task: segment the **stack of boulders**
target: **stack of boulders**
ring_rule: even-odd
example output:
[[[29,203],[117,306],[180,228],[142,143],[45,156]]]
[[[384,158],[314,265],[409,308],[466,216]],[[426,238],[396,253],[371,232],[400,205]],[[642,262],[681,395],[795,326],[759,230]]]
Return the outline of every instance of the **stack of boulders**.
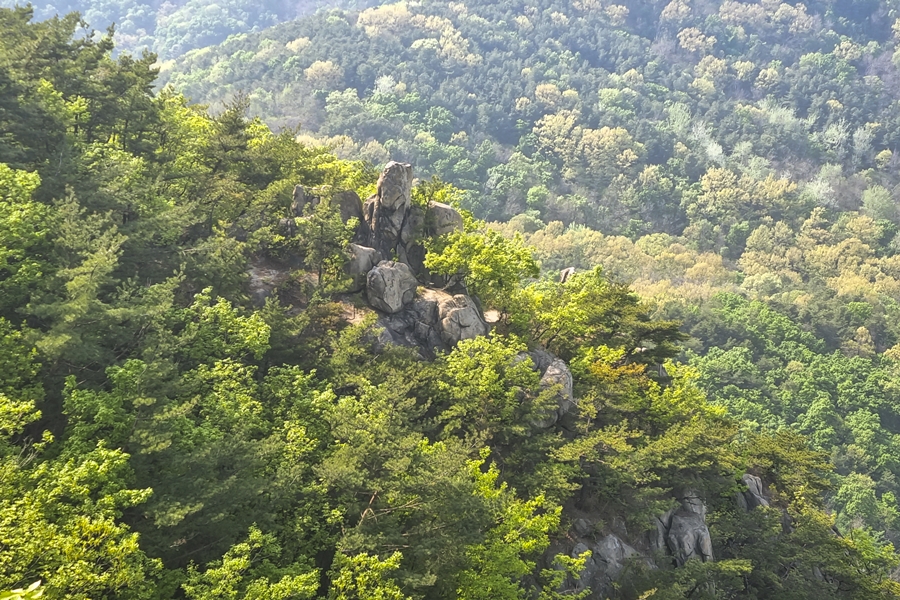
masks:
[[[379,342],[416,347],[424,358],[432,358],[437,351],[449,349],[461,340],[487,334],[488,326],[476,301],[467,295],[464,288],[449,290],[433,288],[435,281],[447,282],[431,275],[424,266],[425,252],[424,239],[463,230],[463,219],[460,213],[448,205],[431,201],[425,208],[412,202],[413,176],[411,165],[391,161],[384,169],[378,181],[376,193],[363,203],[357,194],[351,191],[338,193],[331,199],[345,223],[354,218],[360,223],[347,250],[348,259],[344,269],[352,281],[351,290],[357,292],[363,291],[369,305],[379,313],[378,325],[383,329]],[[319,201],[311,196],[300,186],[296,186],[291,210],[296,218],[303,215]]]

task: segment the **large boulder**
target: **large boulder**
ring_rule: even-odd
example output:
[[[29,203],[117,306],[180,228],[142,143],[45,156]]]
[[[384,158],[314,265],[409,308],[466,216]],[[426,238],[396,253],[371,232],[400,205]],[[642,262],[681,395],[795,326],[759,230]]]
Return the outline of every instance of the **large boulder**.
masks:
[[[390,162],[383,171],[378,182],[376,195],[368,200],[362,211],[371,234],[371,245],[386,256],[391,256],[396,252],[405,220],[411,204],[411,195],[413,176],[410,164]]]
[[[526,357],[530,357],[541,376],[540,385],[543,390],[551,390],[555,392],[556,404],[539,417],[532,420],[532,425],[537,428],[544,429],[551,427],[571,412],[576,405],[573,394],[573,376],[565,362],[542,350],[537,350],[527,354],[522,353],[516,358],[522,360]],[[565,428],[569,428],[572,424],[570,419],[560,424]]]
[[[426,290],[424,294],[428,297],[417,297],[400,312],[392,314],[381,314],[376,322],[376,326],[383,329],[382,337],[377,340],[377,348],[382,349],[385,341],[395,345],[403,346],[413,349],[422,360],[433,360],[438,353],[450,349],[440,337],[440,329],[438,303],[433,297],[435,295]]]
[[[472,339],[478,336],[487,334],[488,330],[487,324],[482,317],[474,301],[466,295],[459,294],[439,302],[439,313],[441,338],[447,345],[452,346],[465,339]]]
[[[583,543],[576,544],[571,553],[572,558],[577,557],[587,550],[591,550],[591,555],[588,559],[576,582],[576,589],[581,590],[591,587],[593,597],[605,598],[613,589],[613,585],[630,559],[639,556],[639,552],[612,533],[604,537],[590,547]]]
[[[355,292],[360,291],[366,286],[367,276],[370,271],[381,261],[381,257],[375,249],[352,243],[350,243],[347,250],[348,260],[345,264],[345,272],[352,279],[351,290]]]
[[[739,492],[737,499],[739,507],[746,511],[762,506],[770,506],[769,499],[765,496],[761,479],[749,473],[742,476],[742,482],[748,487],[747,491]]]
[[[682,566],[689,560],[698,558],[705,562],[714,560],[710,533],[705,520],[706,514],[706,506],[702,499],[694,492],[686,491],[681,500],[681,506],[668,514],[666,537],[666,544],[677,566]]]
[[[601,539],[593,548],[593,557],[603,568],[604,573],[608,576],[611,581],[617,577],[624,567],[627,560],[640,554],[635,549],[624,542],[614,534],[610,534]]]
[[[411,206],[408,210],[401,231],[400,240],[404,246],[419,242],[424,238],[425,234],[426,212],[419,206]]]
[[[385,166],[377,184],[377,194],[383,207],[391,210],[406,209],[410,207],[413,178],[412,166],[409,164],[392,161]]]
[[[393,314],[399,312],[414,299],[418,282],[411,269],[406,264],[390,261],[383,261],[367,273],[366,282],[367,297],[371,306],[386,313]]]
[[[424,278],[427,272],[423,263],[427,252],[421,242],[425,235],[425,212],[421,207],[411,206],[407,212],[401,231],[399,243],[397,245],[397,255],[399,260],[409,265],[417,276]]]
[[[353,237],[354,241],[368,241],[370,237],[370,233],[368,224],[363,212],[363,204],[359,196],[353,191],[346,191],[335,194],[332,200],[333,205],[337,208],[343,223],[347,224],[351,219],[356,218],[358,223],[356,231]]]
[[[427,212],[428,234],[435,236],[441,235],[463,230],[463,219],[460,213],[450,206],[446,204],[433,201],[429,201]]]

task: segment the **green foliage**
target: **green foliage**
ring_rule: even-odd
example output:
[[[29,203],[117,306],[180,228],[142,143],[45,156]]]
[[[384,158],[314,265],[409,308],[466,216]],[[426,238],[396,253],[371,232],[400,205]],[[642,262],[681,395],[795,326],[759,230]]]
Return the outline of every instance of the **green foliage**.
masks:
[[[470,230],[450,233],[443,239],[439,239],[426,255],[425,266],[433,273],[457,277],[464,281],[470,292],[480,298],[486,306],[505,311],[515,288],[524,277],[537,277],[538,268],[530,252],[518,238],[507,239],[492,229],[473,223]]]
[[[0,597],[4,600],[35,600],[43,595],[44,590],[41,586],[41,581],[37,581],[25,588],[20,588],[0,593]]]
[[[32,24],[32,8],[0,9],[0,568],[2,597],[247,599],[578,598],[600,591],[580,588],[597,559],[571,555],[570,520],[588,516],[596,536],[639,537],[690,491],[704,499],[716,561],[627,560],[609,595],[619,598],[894,598],[900,506],[897,397],[900,362],[894,159],[893,42],[882,9],[829,5],[631,3],[627,6],[553,2],[539,6],[438,2],[385,5],[355,14],[331,11],[159,64],[169,78],[219,107],[212,114],[169,88],[155,94],[156,56],[113,58],[113,34],[82,37],[76,15]],[[342,223],[329,199],[344,191],[371,192],[378,172],[341,156],[382,161],[392,155],[418,164],[414,203],[443,202],[514,222],[487,225],[464,212],[465,229],[433,241],[425,262],[431,272],[467,286],[496,320],[493,334],[464,341],[427,362],[409,348],[384,346],[373,315],[340,289],[342,252],[357,223]],[[236,27],[250,29],[284,18],[284,7],[191,1],[171,7],[154,29],[151,5],[122,4],[128,44],[156,43],[172,56]],[[760,476],[769,505],[742,511],[734,500],[746,472]],[[247,114],[275,115],[276,106],[309,124],[306,132]],[[290,205],[298,183],[320,200],[298,217]],[[537,371],[559,356],[570,366],[573,390],[557,362],[558,386]],[[553,271],[571,266],[578,270],[559,284]],[[90,9],[108,17],[115,8],[101,1]]]
[[[3,233],[0,242],[0,294],[4,298],[0,313],[9,316],[12,309],[25,303],[36,282],[41,278],[45,264],[36,248],[44,239],[47,233],[46,224],[49,214],[46,207],[32,200],[32,195],[41,183],[38,174],[12,169],[0,163],[0,189],[4,190],[0,204],[0,229]]]
[[[280,550],[273,536],[264,534],[255,527],[251,527],[247,541],[234,545],[221,559],[201,573],[194,565],[189,566],[186,581],[181,585],[187,597],[193,600],[212,600],[217,598],[255,600],[278,600],[314,598],[318,587],[318,574],[315,570],[307,573],[296,572],[292,569],[278,569],[270,560],[279,558]]]
[[[457,596],[467,600],[492,599],[513,600],[527,597],[527,592],[522,587],[520,579],[534,571],[535,563],[526,559],[540,555],[549,544],[548,534],[559,525],[560,507],[548,507],[544,498],[539,496],[525,503],[508,494],[505,484],[496,484],[500,473],[493,465],[485,472],[481,471],[482,461],[472,461],[470,468],[476,483],[475,493],[494,505],[491,509],[499,513],[494,517],[498,524],[489,530],[483,542],[466,548],[467,567],[457,575]]]
[[[384,600],[405,600],[409,597],[404,595],[396,582],[389,577],[390,572],[398,570],[402,556],[400,552],[396,552],[382,562],[377,556],[362,554],[353,557],[341,556],[335,563],[337,573],[334,579],[329,599],[338,600],[361,600],[365,599]]]
[[[652,321],[639,300],[627,287],[609,282],[603,275],[600,266],[591,271],[572,275],[561,285],[546,280],[525,287],[518,299],[519,314],[511,320],[513,329],[521,331],[531,339],[541,343],[553,352],[566,359],[574,358],[578,348],[602,346],[623,347],[629,355],[639,362],[658,363],[675,355],[678,341],[684,339],[677,331],[676,322]]]

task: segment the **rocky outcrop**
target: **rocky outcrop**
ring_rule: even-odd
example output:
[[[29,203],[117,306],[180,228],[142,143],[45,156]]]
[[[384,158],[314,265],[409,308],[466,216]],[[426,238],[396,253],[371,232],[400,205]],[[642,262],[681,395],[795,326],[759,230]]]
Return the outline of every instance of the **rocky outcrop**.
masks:
[[[378,180],[376,193],[363,203],[354,191],[339,192],[330,197],[329,203],[345,224],[356,218],[360,224],[346,250],[347,260],[343,268],[350,280],[349,292],[364,291],[369,305],[379,313],[377,324],[381,329],[377,342],[382,345],[393,344],[412,347],[424,358],[434,358],[436,352],[448,350],[461,341],[487,334],[489,328],[477,300],[463,293],[452,294],[445,291],[465,292],[465,286],[448,280],[439,284],[440,290],[428,289],[422,296],[416,297],[418,285],[432,283],[433,279],[424,266],[426,252],[424,242],[427,238],[463,229],[463,219],[458,211],[446,204],[431,202],[426,207],[412,203],[413,173],[410,164],[391,162],[385,166]],[[279,231],[287,236],[296,235],[297,225],[322,201],[299,185],[294,187],[290,217],[279,222]]]
[[[705,562],[714,560],[710,533],[706,521],[706,505],[696,492],[686,490],[680,499],[681,505],[655,519],[655,535],[651,541],[651,547],[655,550],[663,552],[672,557],[676,566],[682,566],[687,561],[698,557]]]
[[[391,314],[399,312],[414,299],[418,282],[412,271],[406,264],[392,261],[382,261],[367,273],[366,280],[366,292],[369,303],[375,308],[386,313]]]
[[[616,580],[626,576],[629,566],[654,569],[682,567],[687,561],[697,559],[707,562],[714,560],[710,533],[706,523],[706,505],[699,493],[691,489],[680,494],[678,507],[653,519],[651,533],[629,536],[624,520],[620,516],[594,515],[587,513],[573,520],[571,529],[565,539],[552,545],[546,556],[551,557],[563,550],[575,558],[590,549],[591,555],[576,579],[567,583],[568,589],[582,590],[590,588],[589,600],[601,600],[607,598],[614,592]]]
[[[439,302],[440,335],[442,340],[449,346],[453,346],[462,340],[471,339],[488,333],[488,327],[478,308],[469,296],[459,294]]]
[[[371,233],[370,244],[384,256],[394,256],[397,252],[397,247],[401,240],[401,234],[411,203],[411,193],[413,180],[412,167],[407,163],[389,162],[385,167],[378,181],[376,194],[367,200],[363,210],[365,219]]]
[[[292,203],[290,208],[292,216],[297,217],[302,217],[306,215],[306,206],[315,207],[319,202],[319,197],[311,196],[302,185],[296,185],[293,190]]]
[[[741,481],[748,487],[747,491],[738,492],[737,499],[738,506],[745,511],[748,511],[761,506],[770,506],[769,501],[764,492],[763,487],[762,480],[758,477],[751,474],[743,474]]]
[[[425,248],[422,242],[426,237],[440,235],[462,229],[463,219],[459,212],[448,205],[431,201],[426,209],[413,204],[411,195],[413,179],[411,165],[391,161],[384,169],[379,179],[376,193],[365,202],[361,211],[366,233],[365,244],[374,248],[386,257],[395,256],[397,260],[410,266],[415,274],[425,282],[429,277],[424,265]]]
[[[402,262],[407,263],[416,275],[424,278],[427,274],[424,264],[426,251],[422,241],[425,236],[425,213],[419,206],[411,206],[408,211],[400,233],[400,239],[396,249],[398,258]]]
[[[555,359],[550,364],[542,376],[540,383],[542,388],[555,390],[557,403],[554,422],[564,419],[575,407],[576,403],[573,394],[573,377],[571,372],[565,362],[560,359]]]
[[[404,346],[414,349],[422,360],[433,360],[437,353],[449,349],[440,336],[438,313],[438,304],[434,299],[417,298],[403,310],[398,313],[380,316],[375,325],[383,330],[378,340],[380,346],[390,345]]]
[[[338,209],[342,222],[347,223],[353,218],[363,221],[362,202],[358,195],[353,190],[336,193],[332,199],[332,204]]]
[[[433,201],[429,201],[426,215],[427,229],[428,234],[432,236],[437,236],[463,230],[463,220],[461,214],[450,206],[446,204]]]
[[[488,327],[476,305],[470,297],[463,295],[453,295],[436,289],[426,289],[400,312],[380,316],[375,325],[384,329],[384,333],[378,343],[388,343],[414,348],[422,359],[433,359],[438,352],[451,350],[460,340],[473,338],[487,333]]]
[[[366,287],[367,275],[382,259],[378,252],[372,248],[366,247],[351,243],[348,247],[347,252],[348,260],[344,268],[346,274],[351,278],[351,286],[350,291],[356,292],[360,291]]]
[[[590,549],[591,554],[576,583],[576,590],[581,591],[589,587],[592,591],[592,595],[605,598],[612,589],[614,583],[626,566],[629,560],[639,556],[639,552],[624,542],[617,535],[611,534],[590,545],[581,542],[574,547],[571,556],[576,558]]]

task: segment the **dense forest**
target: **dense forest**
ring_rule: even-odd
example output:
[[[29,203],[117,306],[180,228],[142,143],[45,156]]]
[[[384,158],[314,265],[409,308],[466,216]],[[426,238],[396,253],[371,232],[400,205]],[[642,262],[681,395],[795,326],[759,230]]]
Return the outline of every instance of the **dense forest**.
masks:
[[[895,6],[884,2],[599,2],[410,2],[357,10],[331,9],[256,33],[257,20],[219,46],[183,51],[222,38],[197,19],[195,42],[159,47],[164,60],[115,50],[118,33],[94,34],[76,13],[42,20],[32,8],[0,9],[0,393],[0,598],[371,599],[883,599],[900,596],[900,277],[895,40]]]
[[[147,49],[165,58],[175,58],[190,50],[221,42],[231,35],[260,31],[270,26],[329,7],[360,8],[376,4],[376,0],[261,0],[254,2],[243,0],[63,0],[24,2],[20,0],[0,0],[0,8],[30,5],[34,8],[36,18],[41,20],[76,12],[85,20],[83,27],[92,27],[104,31],[113,26],[116,51],[125,51],[136,55]]]
[[[163,66],[162,77],[191,97],[217,106],[233,94],[245,92],[253,112],[275,126],[300,126],[298,141],[327,145],[340,156],[410,161],[424,176],[435,175],[462,189],[461,204],[508,236],[521,233],[547,275],[572,266],[582,271],[602,264],[606,276],[631,285],[658,319],[677,319],[690,336],[679,359],[700,371],[699,385],[715,405],[724,406],[752,430],[803,432],[837,467],[829,505],[843,526],[866,525],[897,541],[897,452],[896,365],[900,315],[900,194],[897,152],[899,7],[890,2],[632,2],[622,5],[599,2],[469,2],[396,3],[354,13],[331,11],[188,54]]]

